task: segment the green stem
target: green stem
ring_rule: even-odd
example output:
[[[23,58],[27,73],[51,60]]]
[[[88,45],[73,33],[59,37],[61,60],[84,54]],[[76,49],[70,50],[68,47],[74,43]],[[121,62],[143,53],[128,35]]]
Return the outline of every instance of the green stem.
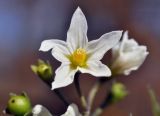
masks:
[[[111,104],[112,104],[111,97],[112,99],[112,94],[110,92],[106,97],[104,101],[104,103],[103,101],[99,108],[96,109],[92,115],[93,116],[100,116],[103,112],[104,109]]]
[[[103,84],[106,83],[106,82],[111,80],[112,78],[111,77],[109,78],[103,77],[99,79],[98,82],[95,83],[95,84],[89,93],[88,99],[86,100],[88,100],[87,107],[87,111],[90,116],[90,114],[92,108],[93,102],[97,93]],[[99,112],[99,111],[98,110],[98,112]]]
[[[87,110],[89,116],[92,108],[92,106],[93,102],[97,93],[101,86],[101,84],[99,80],[96,84],[95,82],[95,84],[89,93],[88,99]]]
[[[112,79],[112,77],[109,78],[103,77],[99,79],[98,82],[96,82],[91,90],[90,89],[89,95],[87,101],[88,99],[87,106],[87,110],[88,116],[89,116],[92,109],[93,102],[97,93],[103,84],[104,84]],[[100,107],[105,104],[100,104],[102,105],[94,112],[94,116],[97,116],[101,114],[103,110],[103,109],[104,108]]]
[[[87,103],[85,98],[81,91],[79,80],[79,77],[81,73],[79,72],[78,71],[75,75],[75,83],[74,81],[75,87],[76,89],[81,101],[82,106],[86,109]]]
[[[102,114],[103,110],[102,108],[97,108],[96,111],[91,115],[94,116],[100,116]]]

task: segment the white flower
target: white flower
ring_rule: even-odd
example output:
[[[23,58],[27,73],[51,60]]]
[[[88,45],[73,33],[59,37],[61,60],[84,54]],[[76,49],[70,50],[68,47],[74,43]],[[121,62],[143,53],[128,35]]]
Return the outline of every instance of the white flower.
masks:
[[[66,113],[60,116],[82,116],[80,113],[76,104],[73,104],[69,105],[69,106],[66,112],[64,112]]]
[[[123,37],[122,41],[113,48],[112,49],[112,63],[111,68],[113,72],[113,73],[120,74],[128,75],[133,70],[137,70],[139,68],[146,58],[146,56],[150,53],[147,50],[146,46],[141,45],[137,45],[139,44],[133,39],[128,39],[128,32],[126,31],[123,36]]]
[[[93,75],[98,77],[105,76],[111,76],[111,72],[109,68],[106,65],[102,64],[100,60],[101,60],[106,52],[118,43],[122,34],[122,31],[115,31],[102,35],[99,39],[88,42],[87,33],[88,28],[86,19],[83,13],[79,7],[78,7],[74,14],[73,15],[71,22],[70,27],[67,33],[67,38],[66,42],[65,42],[61,40],[54,39],[50,40],[45,40],[42,42],[39,50],[44,52],[49,51],[51,48],[53,57],[57,59],[58,61],[62,62],[61,66],[56,70],[56,74],[54,82],[52,84],[52,89],[54,89],[67,86],[73,82],[75,73],[79,71],[83,73],[89,73]]]
[[[48,110],[48,109],[41,105],[37,105],[33,107],[35,108],[32,109],[32,116],[52,116],[52,115]],[[70,106],[69,104],[67,111],[62,115],[60,116],[82,116],[79,112],[78,108],[76,104],[71,104]]]
[[[32,116],[52,116],[52,115],[48,110],[48,109],[41,105],[37,105],[33,107],[35,108],[32,109]]]

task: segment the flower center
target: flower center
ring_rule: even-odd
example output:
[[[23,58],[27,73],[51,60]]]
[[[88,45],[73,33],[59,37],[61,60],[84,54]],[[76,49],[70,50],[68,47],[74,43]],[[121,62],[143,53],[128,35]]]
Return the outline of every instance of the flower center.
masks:
[[[82,67],[86,66],[86,64],[87,54],[85,50],[81,48],[77,48],[79,49],[75,50],[71,56],[70,61],[71,61],[73,66],[75,67],[79,66]]]

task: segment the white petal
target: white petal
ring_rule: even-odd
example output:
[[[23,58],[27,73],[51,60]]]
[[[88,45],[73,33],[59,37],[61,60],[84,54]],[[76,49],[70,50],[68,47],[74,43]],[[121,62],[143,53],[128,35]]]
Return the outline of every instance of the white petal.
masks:
[[[136,47],[137,48],[139,46],[137,42],[133,39],[130,39],[124,42],[123,41],[122,39],[122,46],[121,44],[120,52],[126,52],[124,53],[134,51]]]
[[[66,112],[64,112],[66,113],[60,116],[82,116],[79,112],[78,108],[76,104],[70,104],[72,105],[68,105],[70,106],[68,107]]]
[[[84,48],[86,45],[88,41],[87,36],[87,32],[88,28],[87,23],[85,16],[79,7],[78,7],[72,17],[72,18],[71,22],[70,27],[67,33],[67,43],[69,47],[72,52],[76,49],[79,48]]]
[[[128,39],[128,31],[126,31],[123,36],[122,41],[117,44],[117,45],[112,48],[112,60],[114,60],[121,54],[126,54],[128,52],[129,53],[135,50],[136,47],[137,49],[138,43],[133,39]]]
[[[121,37],[122,33],[122,31],[112,31],[114,32],[107,33],[101,36],[99,39],[95,40],[94,40],[90,42],[89,43],[87,50],[88,54],[90,55],[89,59],[94,60],[101,60],[106,52],[117,44]]]
[[[146,46],[141,46],[137,45],[135,46],[133,47],[134,46],[129,46],[132,48],[128,48],[128,50],[123,50],[124,51],[120,53],[119,52],[119,56],[118,54],[116,59],[115,57],[113,61],[111,68],[112,67],[113,70],[117,71],[116,73],[122,74],[129,75],[131,71],[136,70],[141,66],[146,58],[146,57],[148,54]],[[126,51],[128,52],[123,52]],[[124,45],[125,47],[125,44]],[[120,52],[120,49],[119,50]]]
[[[125,75],[129,75],[131,72],[132,71],[137,70],[139,68],[136,66],[134,67],[132,67],[128,69],[124,70],[123,74]]]
[[[59,61],[62,62],[68,62],[69,60],[66,56],[70,54],[69,50],[68,49],[67,45],[64,41],[60,40],[53,39],[51,40],[45,40],[42,42],[39,50],[45,52],[50,50],[51,48],[52,50],[52,54],[54,57],[55,58]]]
[[[52,90],[58,88],[64,87],[72,83],[74,79],[74,76],[77,70],[74,70],[70,68],[70,64],[61,64],[61,66],[57,69],[55,73],[56,73],[54,81],[52,84]]]
[[[79,70],[83,73],[88,73],[94,76],[98,77],[102,77],[103,76],[107,77],[111,76],[111,72],[109,68],[105,65],[103,64],[99,61],[95,61],[91,60],[93,61],[88,61],[87,64],[87,68],[79,68]]]
[[[135,47],[139,46],[137,42],[133,39],[129,39],[128,36],[128,31],[127,31],[123,34],[122,41],[121,40],[120,45],[119,52],[123,52],[121,53],[126,52],[132,52],[130,51],[134,50]]]
[[[129,63],[125,63],[128,65],[124,66],[125,69],[124,72],[125,75],[131,74],[129,73],[133,70],[137,70],[143,63],[146,58],[146,57],[148,54],[148,52],[146,50],[146,46],[139,46],[134,50],[136,51],[133,51],[124,55],[124,56],[126,60],[126,62],[129,61],[127,62]]]
[[[119,50],[120,52],[120,42],[112,48],[112,61],[115,61],[116,59],[120,54]]]
[[[35,108],[32,109],[32,116],[52,116],[52,115],[48,110],[48,109],[41,105],[37,105],[33,107]]]

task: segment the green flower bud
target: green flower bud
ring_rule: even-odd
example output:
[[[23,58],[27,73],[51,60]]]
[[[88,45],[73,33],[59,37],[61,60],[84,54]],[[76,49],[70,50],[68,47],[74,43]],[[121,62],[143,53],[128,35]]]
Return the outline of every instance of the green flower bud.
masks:
[[[112,86],[111,90],[112,100],[113,102],[117,102],[121,100],[127,96],[128,94],[128,93],[125,86],[121,83],[114,83]]]
[[[38,60],[38,64],[36,65],[31,65],[31,70],[40,77],[43,81],[48,81],[46,82],[51,81],[52,81],[52,77],[53,73],[52,72],[52,68],[50,64],[47,62],[46,64],[44,61],[40,60]]]
[[[31,111],[32,108],[31,105],[30,101],[27,95],[25,94],[27,93],[23,93],[19,95],[13,94],[11,94],[10,98],[7,105],[6,112],[7,113],[8,113],[15,116],[23,116]]]

